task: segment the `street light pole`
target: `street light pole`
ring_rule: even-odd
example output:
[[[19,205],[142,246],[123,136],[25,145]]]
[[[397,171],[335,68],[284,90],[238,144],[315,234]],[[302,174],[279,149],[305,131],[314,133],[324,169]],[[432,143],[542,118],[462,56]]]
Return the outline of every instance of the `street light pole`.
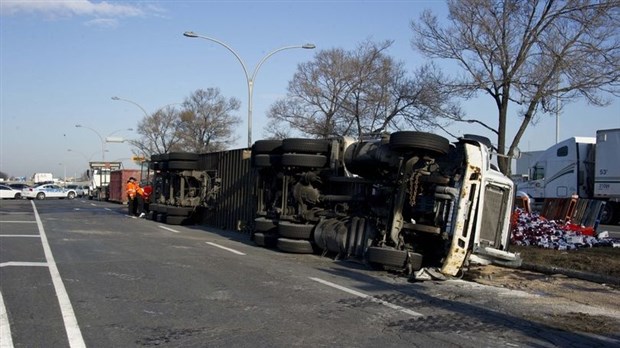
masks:
[[[120,131],[125,131],[123,130],[129,131],[133,131],[133,128],[121,129],[116,130],[109,134],[108,135],[105,140],[104,138],[99,132],[92,128],[80,124],[76,124],[75,127],[78,128],[85,128],[90,130],[97,134],[101,142],[102,146],[102,151],[101,149],[102,155],[102,161],[105,162],[105,153],[107,150],[105,149],[105,145],[109,136]]]
[[[114,96],[110,99],[117,101],[123,101],[128,102],[136,106],[141,109],[141,110],[148,119],[149,115],[147,111],[139,104],[138,103],[131,100],[122,98],[115,96]],[[170,103],[159,108],[157,111],[161,110],[169,106],[174,105],[178,105],[181,103]]]
[[[99,138],[101,142],[102,150],[102,161],[105,162],[105,143],[104,139],[99,132],[94,129],[90,127],[84,126],[80,124],[76,124],[75,127],[78,128],[85,128],[90,130],[94,132]]]
[[[258,71],[263,64],[268,58],[277,53],[284,50],[298,48],[309,49],[313,49],[317,46],[309,43],[302,45],[296,45],[281,47],[269,53],[264,57],[260,61],[255,68],[251,76],[248,74],[248,70],[244,62],[237,52],[225,43],[217,39],[200,35],[190,31],[187,32],[183,33],[184,36],[192,38],[199,38],[214,42],[221,45],[230,51],[234,55],[241,65],[245,75],[248,89],[248,147],[252,147],[252,123],[253,101],[253,94],[254,82]]]
[[[149,116],[147,112],[142,106],[137,103],[133,101],[115,96],[114,96],[110,98],[117,101],[119,100],[131,103],[132,104],[133,104],[142,110],[142,111],[145,115],[147,117]]]

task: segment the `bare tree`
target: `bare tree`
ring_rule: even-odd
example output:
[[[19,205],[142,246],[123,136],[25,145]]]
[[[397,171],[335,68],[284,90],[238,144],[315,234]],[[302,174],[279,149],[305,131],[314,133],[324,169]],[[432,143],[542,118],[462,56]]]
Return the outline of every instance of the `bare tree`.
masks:
[[[178,131],[182,141],[183,148],[188,151],[197,152],[211,152],[224,150],[238,139],[233,136],[234,126],[241,122],[240,118],[231,113],[240,109],[240,101],[234,98],[227,99],[222,96],[218,88],[209,88],[205,90],[198,89],[182,102],[184,110],[180,115]]]
[[[135,147],[134,154],[149,157],[153,154],[160,154],[181,149],[181,137],[178,131],[179,117],[179,112],[174,108],[170,106],[159,110],[153,114],[141,120],[138,125],[137,132],[141,136],[140,139],[128,141]]]
[[[620,95],[620,0],[574,0],[566,1],[544,0],[452,0],[448,2],[449,14],[449,23],[443,27],[430,11],[425,11],[418,22],[412,22],[411,26],[414,33],[412,44],[428,57],[452,60],[459,64],[465,74],[449,88],[475,96],[478,91],[491,97],[498,112],[497,128],[487,125],[478,120],[467,120],[457,117],[451,119],[479,123],[496,133],[499,153],[512,156],[528,125],[534,122],[540,113],[555,113],[572,101],[583,98],[593,105],[601,106],[608,105],[605,95]],[[520,107],[521,125],[508,146],[507,135],[508,111],[511,106]],[[500,170],[508,175],[511,171],[511,160],[500,156],[499,161]]]
[[[443,79],[431,65],[420,68],[413,76],[408,76],[401,62],[397,62],[384,53],[393,42],[387,41],[378,44],[367,40],[352,51],[337,49],[324,50],[317,54],[314,61],[299,65],[298,70],[289,84],[287,97],[273,104],[267,116],[272,120],[267,131],[276,136],[275,131],[281,133],[281,127],[274,126],[283,123],[308,136],[323,138],[335,135],[357,135],[380,132],[403,128],[426,129],[436,126],[435,118],[439,112],[451,113],[459,110],[455,108],[446,108],[452,96],[442,92],[444,85],[436,82],[438,78]]]

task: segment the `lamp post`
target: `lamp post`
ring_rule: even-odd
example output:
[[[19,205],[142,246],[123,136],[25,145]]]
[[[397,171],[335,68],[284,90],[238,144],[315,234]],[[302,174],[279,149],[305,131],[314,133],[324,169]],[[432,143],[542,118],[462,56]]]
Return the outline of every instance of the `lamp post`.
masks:
[[[75,127],[78,128],[85,128],[90,130],[94,132],[99,138],[101,142],[102,150],[101,148],[102,158],[102,162],[105,162],[105,152],[107,151],[105,148],[106,141],[102,135],[96,130],[90,127],[79,124],[76,124]],[[133,131],[133,128],[128,128],[126,129],[119,129],[114,131],[108,135],[108,137],[111,135],[120,131],[126,130],[129,131]]]
[[[270,57],[276,53],[284,50],[297,48],[310,49],[317,47],[313,44],[309,43],[301,45],[295,45],[282,47],[272,51],[262,58],[255,68],[251,76],[248,74],[248,70],[244,62],[237,52],[230,47],[230,46],[223,42],[214,38],[203,36],[190,31],[182,33],[184,36],[192,38],[199,38],[214,42],[223,46],[233,54],[242,66],[246,79],[248,91],[248,147],[252,147],[252,122],[253,92],[254,82],[258,71],[265,61]]]
[[[124,101],[133,104],[142,110],[142,111],[145,115],[147,117],[149,116],[147,112],[142,106],[137,103],[133,101],[115,96],[114,96],[110,99],[117,101]]]
[[[117,101],[124,101],[132,104],[138,107],[144,113],[145,117],[149,117],[149,115],[147,111],[139,104],[138,103],[128,99],[117,97],[119,96],[114,96],[110,99]],[[161,110],[169,106],[174,105],[178,105],[181,103],[170,103],[159,108],[157,111]]]
[[[80,124],[76,124],[75,127],[78,128],[85,128],[90,130],[94,132],[99,138],[101,142],[102,152],[102,161],[105,162],[105,143],[104,139],[99,132],[94,129],[90,127],[84,126]]]

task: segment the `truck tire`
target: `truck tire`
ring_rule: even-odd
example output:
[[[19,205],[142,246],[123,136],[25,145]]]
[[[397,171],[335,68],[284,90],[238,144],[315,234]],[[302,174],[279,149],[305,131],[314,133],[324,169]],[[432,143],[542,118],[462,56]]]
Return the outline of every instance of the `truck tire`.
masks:
[[[328,140],[320,139],[287,138],[282,141],[282,151],[285,153],[293,153],[316,154],[328,154],[329,150],[329,146],[330,142]]]
[[[252,155],[259,154],[265,154],[280,153],[282,144],[282,140],[258,140],[253,144],[252,149]]]
[[[432,133],[409,131],[402,131],[391,134],[389,142],[391,148],[396,151],[408,152],[418,150],[426,151],[440,155],[444,155],[448,153],[450,146],[448,139]]]
[[[292,223],[287,221],[280,221],[278,225],[278,233],[281,237],[293,239],[310,240],[315,225],[303,224]]]
[[[261,168],[268,167],[277,166],[281,165],[281,160],[282,156],[281,155],[273,154],[257,154],[252,157],[252,164],[254,167]]]
[[[600,224],[606,225],[610,225],[615,224],[620,217],[615,217],[615,208],[614,204],[610,202],[606,202],[606,203],[603,207],[600,214]]]
[[[278,241],[277,235],[268,233],[267,233],[258,232],[253,234],[253,239],[256,245],[268,248],[275,248],[277,244],[277,239]]]
[[[278,238],[277,243],[277,248],[282,251],[291,253],[304,254],[313,254],[314,250],[310,241],[304,240],[299,240],[283,238]]]
[[[284,166],[306,168],[320,168],[324,167],[327,163],[327,157],[323,155],[303,154],[299,154],[285,153],[282,157],[282,165]]]
[[[189,216],[192,212],[193,208],[189,207],[185,207],[167,206],[166,209],[166,213],[170,216],[181,216],[185,217]]]
[[[398,250],[390,248],[384,247],[369,247],[367,253],[368,261],[371,263],[378,264],[391,267],[404,267],[407,260],[407,252],[402,250]]]
[[[277,221],[276,220],[268,219],[263,217],[259,217],[254,220],[254,231],[259,232],[275,232],[278,225]]]

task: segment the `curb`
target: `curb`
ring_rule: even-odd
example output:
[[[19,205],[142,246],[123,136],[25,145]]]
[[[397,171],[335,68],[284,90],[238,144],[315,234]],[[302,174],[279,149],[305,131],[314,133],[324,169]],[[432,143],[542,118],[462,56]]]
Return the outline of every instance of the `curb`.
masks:
[[[537,264],[523,262],[519,269],[527,270],[547,274],[560,274],[565,275],[569,277],[598,283],[611,285],[616,287],[620,287],[620,278],[616,277],[602,275],[593,273],[574,270],[556,267],[545,266]]]

